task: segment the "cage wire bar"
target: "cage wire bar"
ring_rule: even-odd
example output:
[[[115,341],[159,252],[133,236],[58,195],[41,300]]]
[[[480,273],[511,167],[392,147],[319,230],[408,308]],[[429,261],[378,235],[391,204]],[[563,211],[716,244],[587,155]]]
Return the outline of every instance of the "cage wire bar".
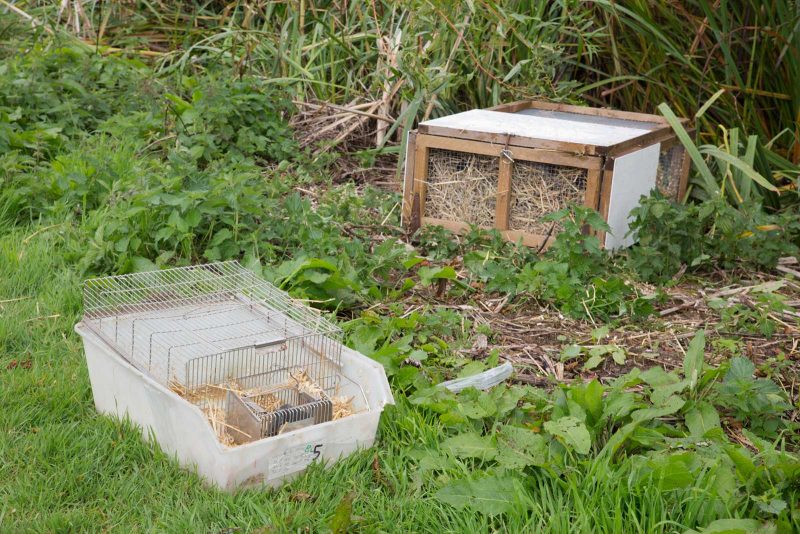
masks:
[[[125,359],[166,386],[187,393],[207,385],[260,376],[282,369],[302,368],[317,382],[334,375],[341,362],[342,332],[338,327],[243,267],[236,260],[204,265],[184,267],[86,280],[84,287],[84,323],[117,350]]]

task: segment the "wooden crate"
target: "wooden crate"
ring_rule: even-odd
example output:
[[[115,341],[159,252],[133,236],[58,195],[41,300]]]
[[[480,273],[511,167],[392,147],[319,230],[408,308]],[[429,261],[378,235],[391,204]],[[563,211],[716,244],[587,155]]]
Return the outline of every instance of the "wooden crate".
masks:
[[[669,125],[661,116],[534,101],[521,101],[484,110],[474,110],[423,122],[408,137],[404,183],[403,221],[412,231],[424,224],[436,224],[460,233],[472,225],[498,229],[507,239],[535,247],[546,247],[558,232],[558,225],[540,220],[548,214],[575,202],[598,210],[611,225],[611,234],[599,236],[605,248],[616,248],[630,245],[633,239],[628,235],[628,216],[641,197],[656,187],[666,196],[678,200],[685,194],[689,165],[688,155]]]

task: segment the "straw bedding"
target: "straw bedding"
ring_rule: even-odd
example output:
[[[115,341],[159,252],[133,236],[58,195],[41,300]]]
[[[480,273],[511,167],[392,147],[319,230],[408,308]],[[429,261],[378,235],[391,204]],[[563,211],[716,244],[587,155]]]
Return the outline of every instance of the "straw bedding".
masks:
[[[540,220],[546,215],[568,207],[569,203],[584,204],[587,174],[586,169],[517,160],[514,164],[512,175],[512,193],[509,226],[512,229],[540,235],[547,235],[553,223]],[[557,223],[553,229],[553,235],[561,228]]]
[[[428,166],[427,193],[425,203],[425,216],[440,219],[470,223],[485,228],[494,228],[494,222],[499,166],[497,158],[488,157],[460,152],[437,149],[431,149]]]
[[[322,398],[325,394],[323,389],[317,382],[312,379],[304,369],[296,369],[290,373],[289,380],[284,384],[275,385],[245,389],[235,381],[230,381],[223,384],[207,384],[188,392],[182,385],[174,381],[170,383],[170,389],[180,396],[201,407],[201,410],[211,426],[217,438],[223,444],[230,447],[237,445],[228,430],[233,429],[243,433],[243,431],[226,423],[225,397],[228,391],[249,397],[266,411],[276,411],[281,409],[283,403],[279,397],[268,391],[287,387],[291,387],[316,399]],[[331,398],[332,404],[332,419],[337,420],[354,414],[353,397],[335,396]]]

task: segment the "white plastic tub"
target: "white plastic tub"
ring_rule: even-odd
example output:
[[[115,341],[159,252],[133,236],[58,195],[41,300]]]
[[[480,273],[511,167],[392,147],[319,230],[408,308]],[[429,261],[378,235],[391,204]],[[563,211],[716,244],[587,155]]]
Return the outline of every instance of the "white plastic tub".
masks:
[[[372,447],[383,406],[394,403],[382,365],[344,346],[341,357],[341,374],[360,386],[368,405],[353,415],[238,446],[228,447],[219,442],[200,408],[182,398],[135,367],[118,354],[116,350],[80,322],[74,328],[83,339],[95,406],[99,412],[120,418],[127,416],[141,427],[145,438],[154,437],[164,451],[175,456],[182,466],[195,470],[208,481],[228,491],[239,487],[262,484],[277,486],[301,472],[314,460],[332,462],[359,449]]]

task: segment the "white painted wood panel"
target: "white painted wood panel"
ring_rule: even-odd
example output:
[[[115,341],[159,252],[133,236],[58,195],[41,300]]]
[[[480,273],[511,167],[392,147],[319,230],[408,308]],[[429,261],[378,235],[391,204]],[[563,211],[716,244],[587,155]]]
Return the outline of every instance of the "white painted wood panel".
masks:
[[[639,201],[642,196],[647,196],[656,186],[656,172],[660,151],[660,143],[650,146],[615,159],[609,205],[608,223],[612,231],[606,235],[605,247],[609,249],[625,248],[635,243],[635,236],[627,236],[629,229],[629,218],[631,210],[639,205]]]

